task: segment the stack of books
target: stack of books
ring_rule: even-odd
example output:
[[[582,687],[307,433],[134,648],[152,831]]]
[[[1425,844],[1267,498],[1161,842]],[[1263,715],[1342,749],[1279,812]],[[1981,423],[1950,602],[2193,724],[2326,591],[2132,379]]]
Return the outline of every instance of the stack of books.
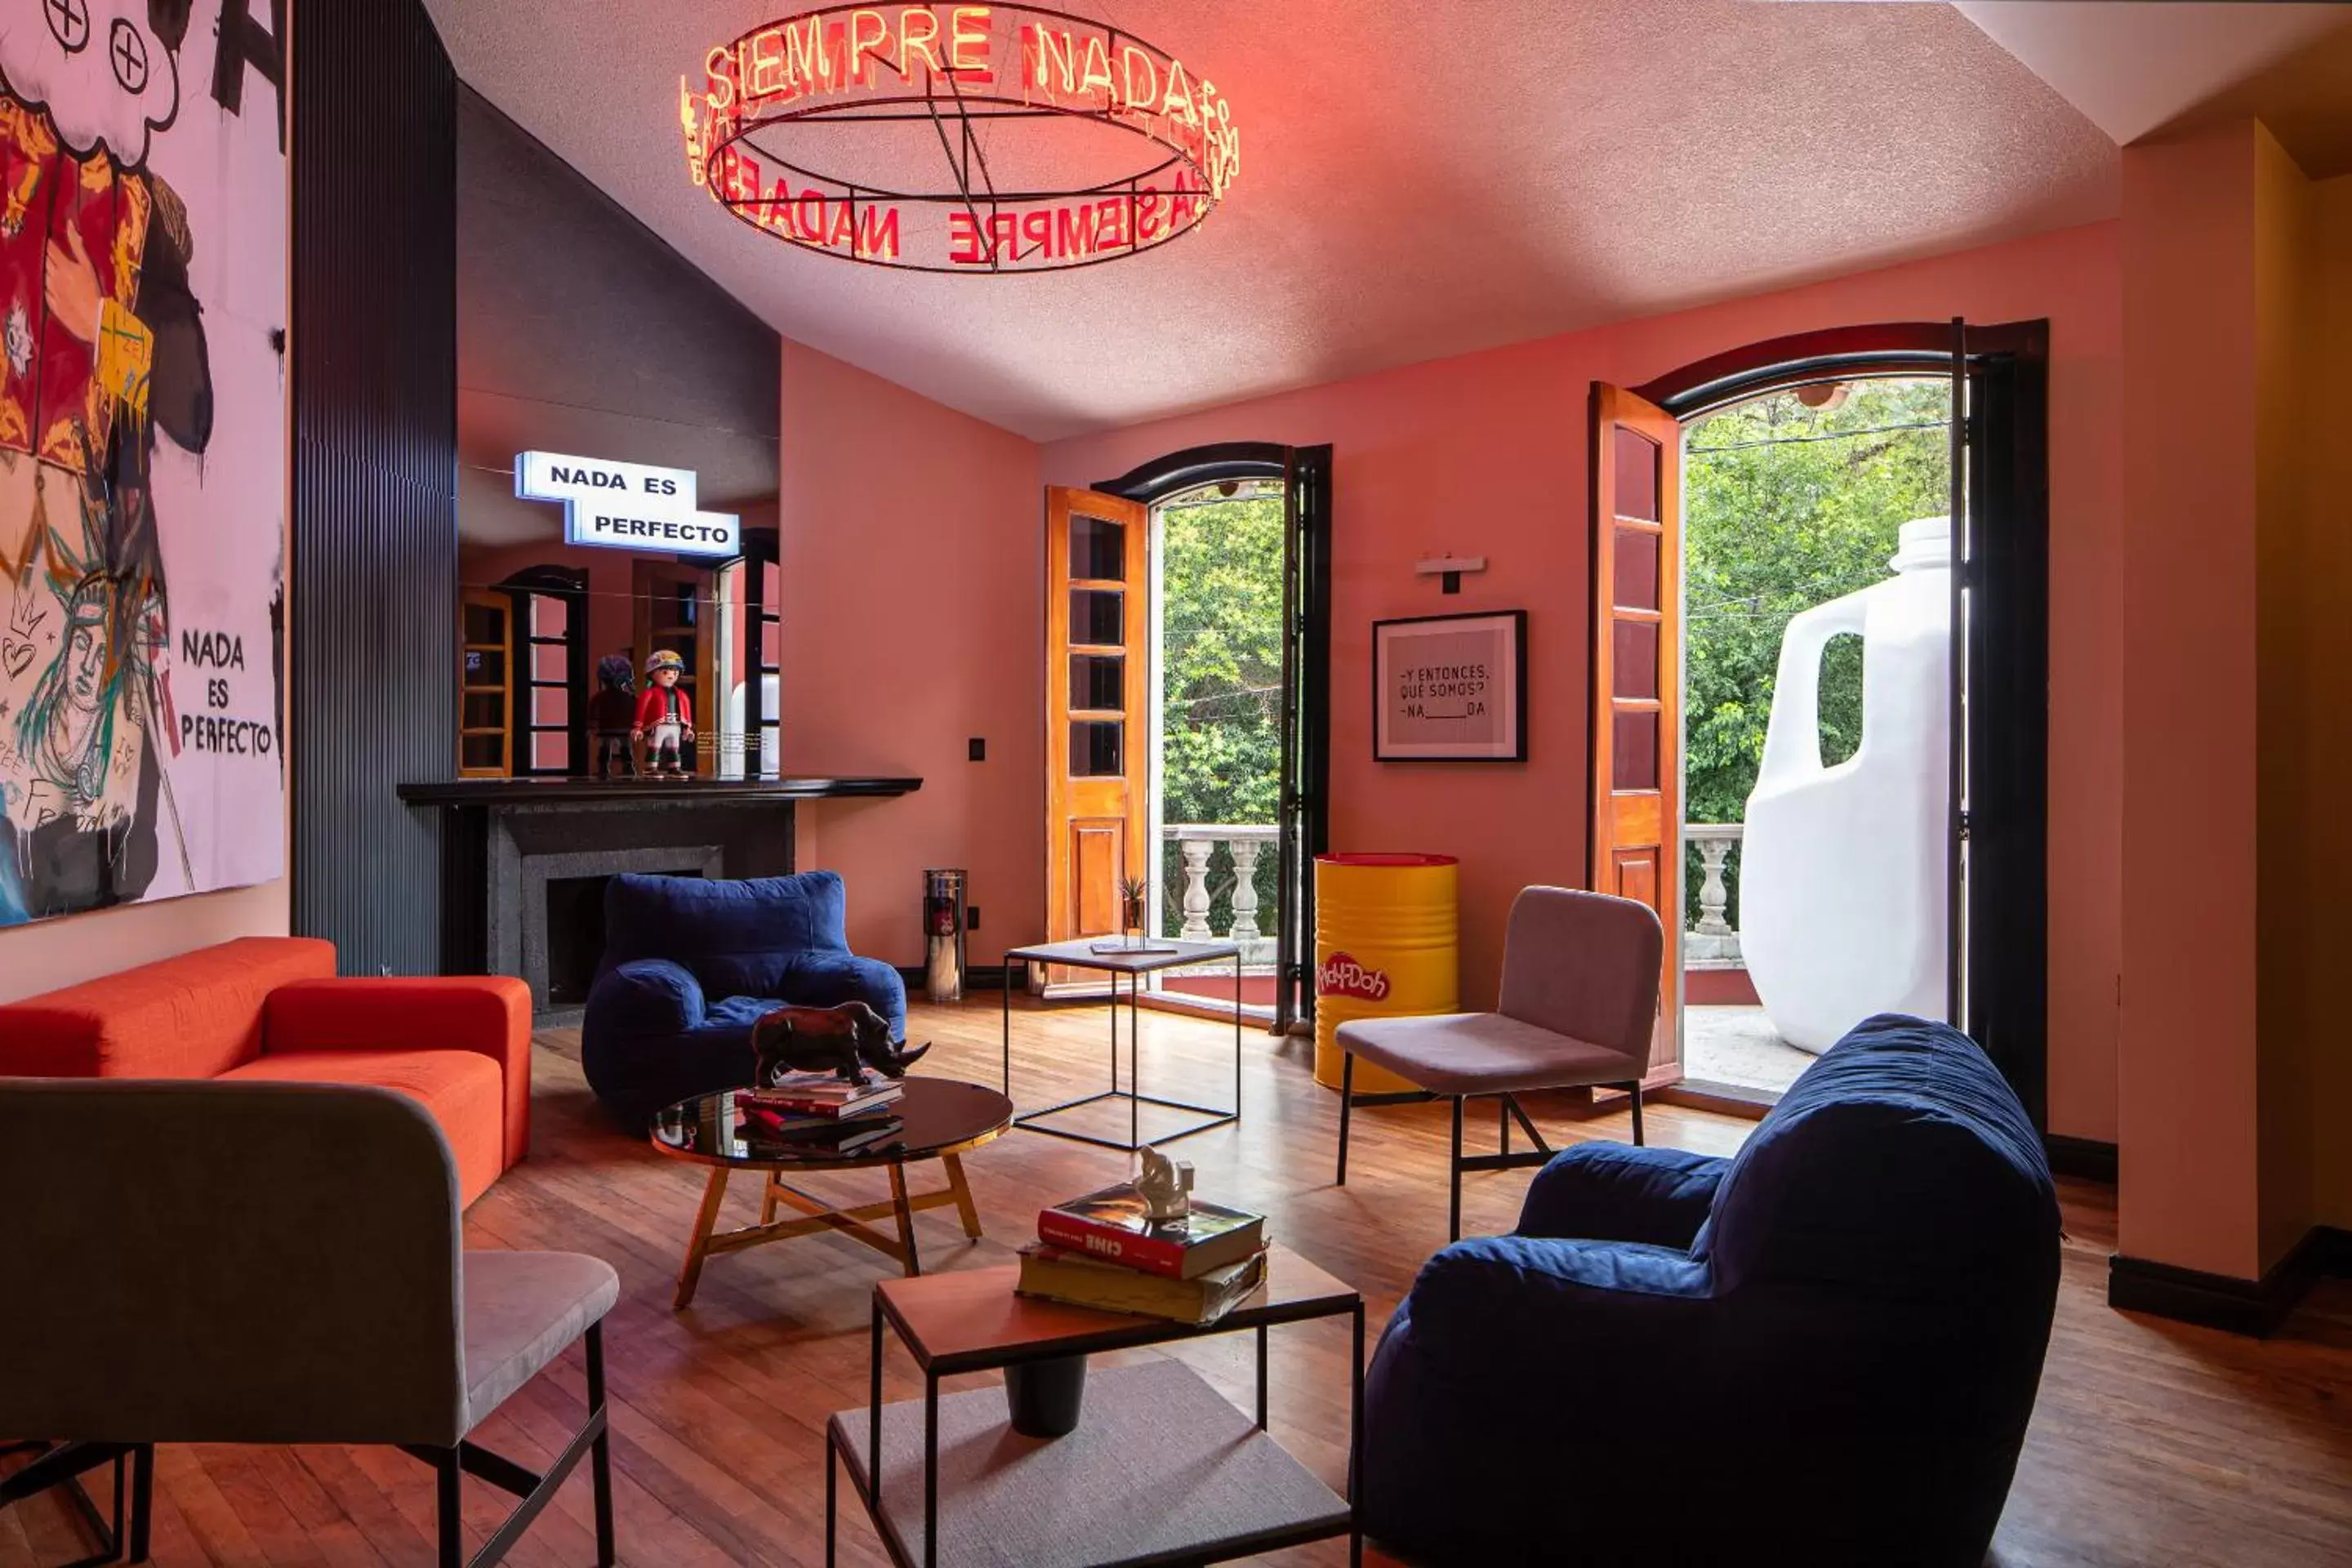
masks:
[[[1264,1281],[1266,1244],[1264,1216],[1193,1199],[1186,1218],[1164,1222],[1148,1219],[1146,1204],[1133,1184],[1123,1184],[1040,1211],[1038,1241],[1022,1248],[1019,1293],[1084,1306],[1158,1317],[1200,1326],[1216,1321]]]
[[[889,1110],[905,1093],[903,1082],[886,1079],[853,1085],[833,1074],[814,1072],[788,1075],[772,1087],[737,1090],[734,1097],[738,1136],[759,1143],[801,1145],[820,1144],[827,1153],[847,1154],[898,1133],[905,1123]]]
[[[811,1071],[785,1074],[772,1086],[738,1091],[737,1104],[755,1104],[797,1115],[827,1117],[836,1121],[877,1111],[904,1097],[904,1081],[877,1076],[862,1083],[851,1083],[830,1072]]]

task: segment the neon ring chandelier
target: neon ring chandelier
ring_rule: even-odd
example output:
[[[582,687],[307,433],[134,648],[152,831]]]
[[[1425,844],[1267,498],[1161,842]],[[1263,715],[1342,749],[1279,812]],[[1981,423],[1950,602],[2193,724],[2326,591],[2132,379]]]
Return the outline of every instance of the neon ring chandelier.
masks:
[[[680,80],[680,115],[691,179],[739,220],[776,239],[828,256],[876,266],[950,274],[1037,272],[1099,264],[1147,253],[1202,226],[1239,171],[1238,138],[1228,100],[1174,57],[1110,25],[1028,5],[835,5],[765,24],[708,53],[701,86]]]

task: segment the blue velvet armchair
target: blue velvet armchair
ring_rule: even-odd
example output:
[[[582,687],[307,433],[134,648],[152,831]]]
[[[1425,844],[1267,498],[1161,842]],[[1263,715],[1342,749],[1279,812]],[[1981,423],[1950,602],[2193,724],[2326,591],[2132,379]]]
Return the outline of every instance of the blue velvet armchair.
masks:
[[[862,999],[889,1021],[894,1041],[905,1037],[904,982],[892,965],[850,953],[845,936],[845,889],[837,873],[818,871],[774,878],[732,880],[632,874],[612,878],[605,889],[606,944],[583,1019],[582,1062],[591,1087],[601,1102],[631,1129],[642,1131],[656,1112],[687,1096],[750,1084],[753,1075],[751,1027],[762,1014],[781,1005],[827,1006]]]
[[[1791,1563],[1979,1568],[2000,1514],[2032,1411],[2052,1324],[2059,1268],[2059,1207],[2039,1137],[2007,1084],[1974,1043],[1945,1026],[1885,1015],[1867,1021],[1809,1068],[1730,1162],[1654,1148],[1589,1142],[1560,1153],[1534,1181],[1515,1235],[1455,1243],[1431,1258],[1383,1335],[1369,1375],[1361,1492],[1368,1533],[1405,1560],[1424,1564]]]

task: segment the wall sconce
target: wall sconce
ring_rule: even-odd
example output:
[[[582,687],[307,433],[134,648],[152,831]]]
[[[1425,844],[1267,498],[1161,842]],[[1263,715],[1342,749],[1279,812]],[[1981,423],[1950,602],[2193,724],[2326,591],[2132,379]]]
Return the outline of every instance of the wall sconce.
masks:
[[[1416,561],[1414,569],[1417,575],[1440,577],[1441,592],[1445,595],[1457,595],[1460,591],[1462,575],[1466,573],[1478,573],[1486,570],[1487,563],[1486,557],[1460,557],[1450,554]]]

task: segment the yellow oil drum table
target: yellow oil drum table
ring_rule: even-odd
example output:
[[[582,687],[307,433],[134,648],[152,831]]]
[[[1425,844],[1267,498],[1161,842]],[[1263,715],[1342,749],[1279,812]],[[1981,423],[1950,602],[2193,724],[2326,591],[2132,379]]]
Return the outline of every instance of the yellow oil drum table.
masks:
[[[1339,1025],[1364,1017],[1448,1013],[1458,1010],[1458,862],[1450,856],[1400,853],[1319,855],[1316,861],[1316,1081],[1335,1090],[1340,1084],[1341,1060],[1335,1037]],[[1381,1069],[1359,1062],[1353,1082],[1358,1093],[1409,1091],[1413,1086]]]

